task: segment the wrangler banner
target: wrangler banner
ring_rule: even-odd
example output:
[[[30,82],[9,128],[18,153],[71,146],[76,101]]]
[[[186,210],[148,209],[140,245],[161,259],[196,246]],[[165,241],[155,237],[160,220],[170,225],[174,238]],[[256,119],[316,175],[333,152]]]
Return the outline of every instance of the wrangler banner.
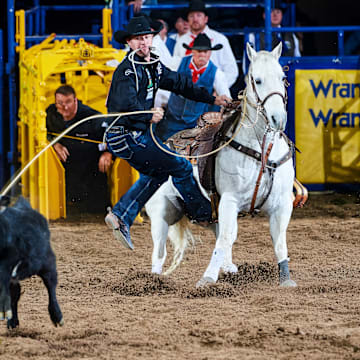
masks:
[[[296,157],[296,167],[297,179],[306,184],[345,183],[349,184],[360,183],[360,70],[315,69],[311,70],[299,70],[295,70],[295,143],[302,153]]]

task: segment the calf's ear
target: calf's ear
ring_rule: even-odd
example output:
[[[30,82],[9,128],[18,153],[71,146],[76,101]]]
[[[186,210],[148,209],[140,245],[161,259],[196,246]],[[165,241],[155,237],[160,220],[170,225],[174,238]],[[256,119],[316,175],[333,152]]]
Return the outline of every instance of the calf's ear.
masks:
[[[0,195],[0,206],[8,206],[10,203],[10,197],[5,195]]]

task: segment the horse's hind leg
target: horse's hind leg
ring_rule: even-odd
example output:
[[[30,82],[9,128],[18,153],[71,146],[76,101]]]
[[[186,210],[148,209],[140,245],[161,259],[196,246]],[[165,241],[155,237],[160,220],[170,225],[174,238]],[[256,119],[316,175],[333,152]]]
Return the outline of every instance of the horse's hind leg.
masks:
[[[152,273],[161,274],[163,265],[166,259],[167,252],[166,249],[166,242],[168,234],[169,225],[165,219],[161,216],[151,216],[151,232],[153,241],[152,264]]]
[[[278,263],[279,269],[279,278],[280,286],[291,287],[297,286],[295,281],[290,279],[290,274],[288,266],[288,254],[286,238],[286,233],[287,229],[290,219],[292,211],[292,204],[290,201],[287,205],[279,208],[275,211],[270,214],[270,232],[274,248],[275,255]]]
[[[165,262],[167,254],[166,247],[166,241],[168,236],[169,226],[180,220],[183,215],[181,211],[181,206],[176,207],[173,202],[176,200],[176,196],[173,196],[172,188],[166,182],[153,196],[147,203],[145,207],[148,215],[151,221],[151,231],[153,243],[152,262],[152,273],[161,274],[164,262]],[[168,196],[172,196],[173,201],[169,200]]]

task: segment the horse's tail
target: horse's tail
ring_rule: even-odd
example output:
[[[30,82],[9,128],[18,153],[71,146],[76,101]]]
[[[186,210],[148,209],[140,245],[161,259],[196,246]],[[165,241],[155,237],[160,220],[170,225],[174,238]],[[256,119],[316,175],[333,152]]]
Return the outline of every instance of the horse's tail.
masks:
[[[164,275],[168,275],[172,273],[180,264],[183,258],[185,251],[190,243],[193,247],[195,244],[195,239],[188,225],[188,220],[184,215],[181,220],[175,224],[169,227],[169,231],[168,236],[172,244],[174,249],[174,253],[173,260],[170,266]]]

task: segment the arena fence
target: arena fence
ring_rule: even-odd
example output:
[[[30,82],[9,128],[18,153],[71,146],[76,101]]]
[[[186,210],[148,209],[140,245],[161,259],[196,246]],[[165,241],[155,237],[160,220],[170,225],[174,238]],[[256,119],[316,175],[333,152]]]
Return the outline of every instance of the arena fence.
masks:
[[[45,34],[45,21],[47,11],[79,11],[86,10],[103,11],[103,27],[100,34],[64,35],[56,34],[56,41],[75,41],[79,43],[80,38],[98,45],[104,48],[119,46],[112,42],[112,27],[114,31],[126,25],[128,18],[132,16],[132,7],[127,7],[124,0],[116,0],[112,2],[112,9],[96,5],[40,5],[40,0],[33,0],[34,8],[25,11],[26,23],[21,26],[26,27],[27,36],[22,40],[14,34],[14,0],[7,0],[8,8],[8,61],[7,65],[9,101],[7,105],[9,109],[9,132],[8,137],[10,143],[7,155],[2,158],[7,163],[0,166],[11,166],[11,175],[15,172],[18,157],[17,136],[16,138],[17,127],[18,101],[16,91],[16,76],[17,70],[15,48],[21,47],[23,42],[23,48],[28,48],[48,39],[49,35]],[[318,57],[281,59],[282,63],[288,66],[288,73],[291,84],[289,102],[289,133],[296,141],[300,141],[300,131],[306,131],[298,125],[300,117],[311,117],[308,123],[318,124],[315,130],[325,127],[325,131],[328,135],[331,122],[327,118],[339,113],[342,108],[344,113],[356,113],[352,106],[348,112],[345,107],[349,105],[346,98],[341,96],[337,97],[337,101],[341,99],[344,103],[333,109],[330,115],[325,104],[321,113],[309,104],[302,104],[310,108],[300,110],[301,98],[296,96],[302,92],[295,90],[295,86],[302,81],[301,77],[307,73],[301,70],[320,69],[327,69],[336,77],[338,73],[332,70],[345,72],[359,69],[359,63],[351,57],[343,56],[344,42],[344,32],[349,31],[357,31],[360,27],[295,27],[295,3],[287,4],[289,11],[285,12],[291,16],[286,23],[292,27],[284,27],[275,31],[306,32],[333,31],[338,33],[338,53],[326,60]],[[270,15],[272,0],[257,0],[255,1],[243,1],[238,4],[214,3],[205,5],[209,8],[219,8],[263,6],[265,14],[265,26],[261,29],[234,29],[226,35],[243,35],[245,40],[248,33],[254,31],[258,33],[264,30],[266,47],[270,48],[272,30],[270,20]],[[310,185],[310,189],[321,189],[331,185],[353,184],[358,181],[356,175],[351,182],[351,176],[346,175],[341,183],[341,175],[353,170],[337,171],[335,180],[333,174],[338,165],[330,171],[325,171],[321,179],[313,179],[305,174],[301,164],[297,161],[297,170],[300,174],[300,180]],[[325,148],[331,144],[327,141],[322,142],[321,154],[331,154],[334,150],[333,158],[342,158],[341,164],[347,164],[352,168],[357,169],[356,156],[351,161],[351,156],[345,154],[351,148],[354,154],[359,154],[358,150],[354,144],[355,135],[348,138],[352,141],[347,145],[341,145],[345,152],[335,154],[335,148]],[[172,4],[143,6],[144,11],[167,9],[168,10],[175,10],[186,5],[186,1],[181,1]],[[357,75],[355,79],[347,79],[341,80],[345,83],[354,84],[359,82]],[[331,79],[327,80],[313,80],[313,84],[328,84]],[[338,128],[348,120],[340,120],[341,116],[336,115]],[[357,120],[356,115],[349,115],[351,120],[356,126]],[[338,65],[346,63],[353,68],[338,68]],[[322,96],[322,89],[317,96],[313,93],[317,101]],[[330,97],[324,95],[323,104],[327,103]],[[301,143],[303,154],[308,145]],[[311,78],[309,78],[304,82],[309,86]],[[338,82],[335,77],[331,84],[337,84]],[[323,161],[327,163],[329,159],[325,156]],[[356,105],[357,101],[356,95],[353,101]],[[309,66],[305,69],[296,66],[304,66]],[[309,113],[308,109],[313,109],[313,113]],[[310,88],[309,93],[314,90]]]

